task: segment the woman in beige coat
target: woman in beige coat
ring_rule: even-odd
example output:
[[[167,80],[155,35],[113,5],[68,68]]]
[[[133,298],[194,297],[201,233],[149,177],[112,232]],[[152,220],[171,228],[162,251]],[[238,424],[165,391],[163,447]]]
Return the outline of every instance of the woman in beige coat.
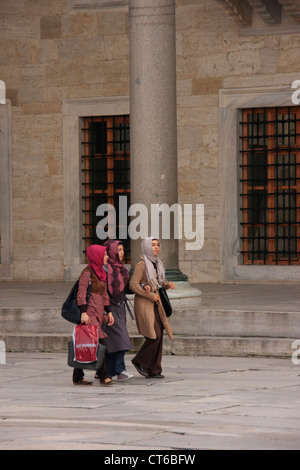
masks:
[[[158,290],[161,285],[167,289],[175,289],[174,283],[165,281],[165,268],[158,256],[160,251],[160,244],[158,240],[150,236],[142,242],[142,258],[137,264],[130,283],[130,288],[135,294],[135,310],[136,322],[139,333],[144,336],[146,340],[140,350],[131,362],[140,374],[148,378],[163,378],[161,362],[162,361],[163,331],[165,329],[170,339],[174,340],[172,329],[161,303]]]

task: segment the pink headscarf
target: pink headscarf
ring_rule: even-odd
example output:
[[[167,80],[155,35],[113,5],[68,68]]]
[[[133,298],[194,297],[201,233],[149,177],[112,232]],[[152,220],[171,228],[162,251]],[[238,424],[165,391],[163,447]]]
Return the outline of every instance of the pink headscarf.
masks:
[[[90,263],[88,267],[93,269],[95,272],[100,281],[105,282],[106,280],[106,273],[103,268],[104,260],[104,256],[106,251],[106,247],[98,245],[90,245],[87,250],[87,258],[89,259]]]
[[[124,264],[120,261],[118,249],[120,245],[124,245],[121,241],[109,240],[103,245],[107,248],[107,252],[109,257],[107,266],[108,270],[108,289],[112,297],[116,297],[124,291],[129,279],[129,273]]]

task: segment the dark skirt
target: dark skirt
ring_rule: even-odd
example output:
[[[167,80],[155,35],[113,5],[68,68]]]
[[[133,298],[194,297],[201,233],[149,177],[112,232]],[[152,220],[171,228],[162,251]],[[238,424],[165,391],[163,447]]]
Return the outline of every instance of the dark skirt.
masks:
[[[127,351],[132,349],[132,345],[128,334],[127,327],[125,297],[121,295],[117,298],[111,299],[111,310],[114,317],[115,322],[113,326],[103,326],[104,330],[107,335],[105,343],[107,353],[114,353],[120,351]]]
[[[162,361],[163,339],[163,334],[164,330],[163,325],[160,318],[157,305],[156,304],[154,308],[155,318],[155,325],[156,339],[147,338],[139,351],[132,361],[133,364],[141,365],[145,369],[146,369],[149,375],[157,375],[161,374],[162,370]]]

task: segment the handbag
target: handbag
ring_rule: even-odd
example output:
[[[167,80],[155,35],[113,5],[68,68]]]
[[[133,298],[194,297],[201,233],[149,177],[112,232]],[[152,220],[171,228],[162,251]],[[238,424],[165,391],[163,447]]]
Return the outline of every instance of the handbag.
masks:
[[[101,369],[102,366],[104,361],[106,350],[105,346],[100,343],[98,344],[97,353],[97,361],[90,363],[85,363],[85,364],[78,362],[75,361],[74,356],[74,345],[73,341],[69,341],[71,342],[68,342],[68,361],[67,363],[69,367],[78,369],[91,370],[97,371],[97,370]]]
[[[62,307],[61,316],[66,320],[71,323],[79,325],[81,322],[81,313],[80,309],[77,304],[77,296],[79,285],[79,280],[77,280],[70,292],[67,298]],[[87,291],[87,303],[88,305],[91,292],[92,270],[91,271],[91,276],[89,284]]]
[[[89,325],[81,324],[74,327],[73,337],[74,355],[74,361],[85,364],[97,361],[97,349],[99,342],[98,331],[97,326],[88,324]]]
[[[169,318],[172,314],[172,306],[169,299],[167,292],[165,288],[161,286],[159,289],[159,293],[161,301],[163,307],[167,317]]]

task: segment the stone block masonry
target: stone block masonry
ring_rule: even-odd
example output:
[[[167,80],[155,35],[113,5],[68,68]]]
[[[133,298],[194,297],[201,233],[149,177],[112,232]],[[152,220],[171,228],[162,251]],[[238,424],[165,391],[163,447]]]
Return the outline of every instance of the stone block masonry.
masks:
[[[126,8],[77,11],[72,9],[68,0],[46,2],[27,0],[20,2],[4,0],[1,4],[1,16],[0,47],[1,55],[0,78],[5,81],[12,112],[11,151],[11,164],[13,172],[13,202],[10,216],[13,220],[13,279],[18,280],[44,280],[55,281],[64,279],[64,258],[63,143],[62,106],[65,99],[71,98],[128,95],[129,80],[128,73],[128,25]]]
[[[64,280],[66,245],[64,195],[66,184],[64,177],[64,139],[71,138],[63,134],[64,104],[69,100],[88,102],[87,111],[92,108],[93,100],[130,97],[130,62],[129,54],[130,38],[129,3],[123,0],[110,2],[97,0],[2,0],[0,15],[0,78],[6,85],[7,109],[0,114],[6,117],[5,129],[11,129],[5,135],[7,146],[6,167],[12,174],[12,186],[7,199],[13,203],[2,202],[1,227],[12,226],[9,246],[2,248],[2,254],[7,253],[13,269],[9,277],[18,280]],[[176,0],[176,110],[178,163],[172,177],[178,185],[177,202],[181,204],[205,204],[205,240],[203,249],[192,256],[185,248],[186,239],[179,243],[179,268],[193,283],[204,282],[217,283],[222,279],[223,259],[221,236],[224,226],[222,211],[222,188],[224,183],[221,171],[225,152],[229,155],[232,150],[220,147],[220,136],[227,124],[220,118],[219,91],[223,89],[249,90],[264,87],[289,88],[294,81],[299,79],[299,57],[300,43],[299,24],[291,32],[283,28],[285,20],[297,13],[287,9],[287,2],[283,2],[283,25],[268,27],[258,15],[253,15],[254,29],[241,29],[234,18],[227,14],[223,3],[212,0]],[[75,185],[80,186],[80,175],[74,160]],[[0,265],[0,278],[8,278],[7,269]],[[226,145],[230,145],[234,137],[231,133]],[[142,165],[146,156],[142,153],[139,157]],[[76,139],[80,148],[80,134]],[[154,122],[147,128],[156,128]],[[73,259],[80,259],[77,252]]]

